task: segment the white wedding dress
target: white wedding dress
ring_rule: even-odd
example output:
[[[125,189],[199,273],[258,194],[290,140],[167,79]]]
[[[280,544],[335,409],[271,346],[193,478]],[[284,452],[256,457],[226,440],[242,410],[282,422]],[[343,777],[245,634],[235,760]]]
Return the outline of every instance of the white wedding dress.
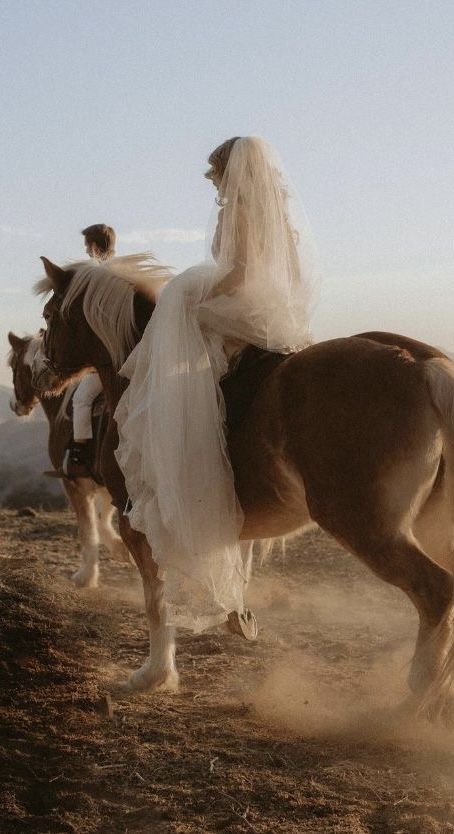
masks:
[[[296,232],[289,217],[289,195],[282,179],[281,169],[268,145],[259,138],[249,137],[235,141],[220,189],[222,207],[213,245],[216,261],[196,265],[170,280],[162,291],[155,310],[141,340],[120,371],[131,381],[116,410],[120,441],[116,456],[124,475],[130,500],[129,520],[133,528],[146,534],[164,584],[167,623],[199,631],[227,619],[230,610],[242,611],[245,579],[239,541],[243,518],[235,492],[233,474],[228,455],[224,427],[224,402],[218,383],[228,367],[228,352],[241,342],[288,353],[308,345],[308,274],[311,262],[306,230]]]

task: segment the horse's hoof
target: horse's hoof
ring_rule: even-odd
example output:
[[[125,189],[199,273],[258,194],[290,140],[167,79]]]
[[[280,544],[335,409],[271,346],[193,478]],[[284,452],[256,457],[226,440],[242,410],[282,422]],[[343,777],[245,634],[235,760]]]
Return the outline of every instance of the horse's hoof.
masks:
[[[249,609],[246,609],[242,612],[234,611],[229,614],[227,623],[230,631],[241,636],[248,641],[255,641],[257,638],[258,630],[258,626],[256,618],[253,612]]]
[[[171,670],[155,670],[146,663],[132,674],[129,679],[124,685],[123,692],[174,692],[178,691],[179,683],[179,678],[178,673],[175,669]]]
[[[425,719],[432,724],[442,727],[451,733],[454,729],[454,702],[451,697],[444,695],[426,699],[420,704],[417,713],[418,717]]]
[[[72,575],[71,579],[78,588],[95,588],[98,586],[99,570],[99,566],[87,568],[82,567]]]

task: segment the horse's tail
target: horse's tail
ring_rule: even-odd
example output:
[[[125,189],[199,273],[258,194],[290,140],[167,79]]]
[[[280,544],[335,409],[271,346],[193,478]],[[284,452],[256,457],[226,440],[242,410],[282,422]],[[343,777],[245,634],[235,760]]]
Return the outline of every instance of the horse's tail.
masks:
[[[430,398],[439,418],[443,441],[442,455],[444,464],[444,488],[448,504],[451,509],[452,529],[452,542],[454,548],[454,362],[447,358],[433,358],[424,363]]]
[[[447,358],[433,358],[424,363],[430,394],[433,404],[441,419],[441,427],[445,442],[448,447],[447,453],[454,465],[454,424],[454,362]]]
[[[440,420],[440,426],[443,438],[443,449],[442,453],[445,463],[444,478],[449,502],[452,508],[451,516],[452,520],[452,539],[454,547],[454,362],[447,358],[433,358],[424,362],[425,371],[431,400]],[[454,598],[448,607],[443,618],[433,635],[432,639],[436,640],[439,634],[447,631],[451,635],[440,670],[425,696],[423,707],[431,702],[443,705],[449,701],[454,681]]]

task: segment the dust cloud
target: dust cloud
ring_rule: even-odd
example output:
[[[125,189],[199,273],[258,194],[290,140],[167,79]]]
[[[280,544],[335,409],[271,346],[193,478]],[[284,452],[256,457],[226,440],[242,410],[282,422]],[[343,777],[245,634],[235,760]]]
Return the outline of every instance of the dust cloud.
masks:
[[[250,603],[260,619],[268,624],[265,636],[278,647],[267,672],[250,686],[246,699],[261,721],[297,736],[323,739],[342,738],[352,742],[390,745],[427,753],[452,752],[453,736],[415,716],[407,681],[415,645],[418,621],[415,609],[403,593],[376,578],[351,555],[342,553],[337,561],[325,561],[320,565],[310,561],[307,570],[304,561],[279,566],[281,575],[258,576],[249,594]]]
[[[353,675],[341,674],[322,658],[309,652],[294,652],[272,669],[263,683],[253,692],[252,702],[259,715],[275,724],[302,735],[321,736],[342,734],[357,737],[375,739],[389,733],[389,738],[393,737],[394,732],[390,725],[390,719],[399,700],[405,697],[405,673],[411,650],[408,646],[408,651],[404,650],[381,658],[371,670]]]

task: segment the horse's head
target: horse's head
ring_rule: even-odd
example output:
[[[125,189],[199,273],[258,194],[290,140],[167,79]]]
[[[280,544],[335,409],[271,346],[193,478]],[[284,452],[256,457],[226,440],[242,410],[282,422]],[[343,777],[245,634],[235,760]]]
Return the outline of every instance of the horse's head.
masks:
[[[38,291],[51,291],[52,295],[45,305],[43,311],[46,327],[43,334],[43,347],[45,367],[34,373],[33,381],[39,391],[58,393],[71,381],[82,375],[87,368],[91,368],[100,363],[106,365],[110,363],[110,357],[102,342],[97,338],[87,323],[83,308],[83,294],[78,295],[66,309],[64,303],[70,289],[75,273],[71,268],[63,269],[42,256],[47,278],[38,285]]]
[[[57,390],[89,368],[111,367],[115,372],[119,369],[140,337],[154,308],[158,290],[169,276],[168,269],[157,264],[151,255],[143,253],[116,258],[109,262],[96,264],[92,261],[85,261],[62,268],[43,257],[46,277],[35,286],[38,293],[53,292],[42,311],[47,327],[44,333],[44,350],[48,371],[35,381],[39,390]]]
[[[10,331],[8,338],[11,348],[9,359],[9,364],[12,370],[14,393],[10,400],[10,408],[19,416],[29,415],[39,401],[36,392],[33,382],[33,367],[39,353],[42,349],[42,336],[20,338]]]

